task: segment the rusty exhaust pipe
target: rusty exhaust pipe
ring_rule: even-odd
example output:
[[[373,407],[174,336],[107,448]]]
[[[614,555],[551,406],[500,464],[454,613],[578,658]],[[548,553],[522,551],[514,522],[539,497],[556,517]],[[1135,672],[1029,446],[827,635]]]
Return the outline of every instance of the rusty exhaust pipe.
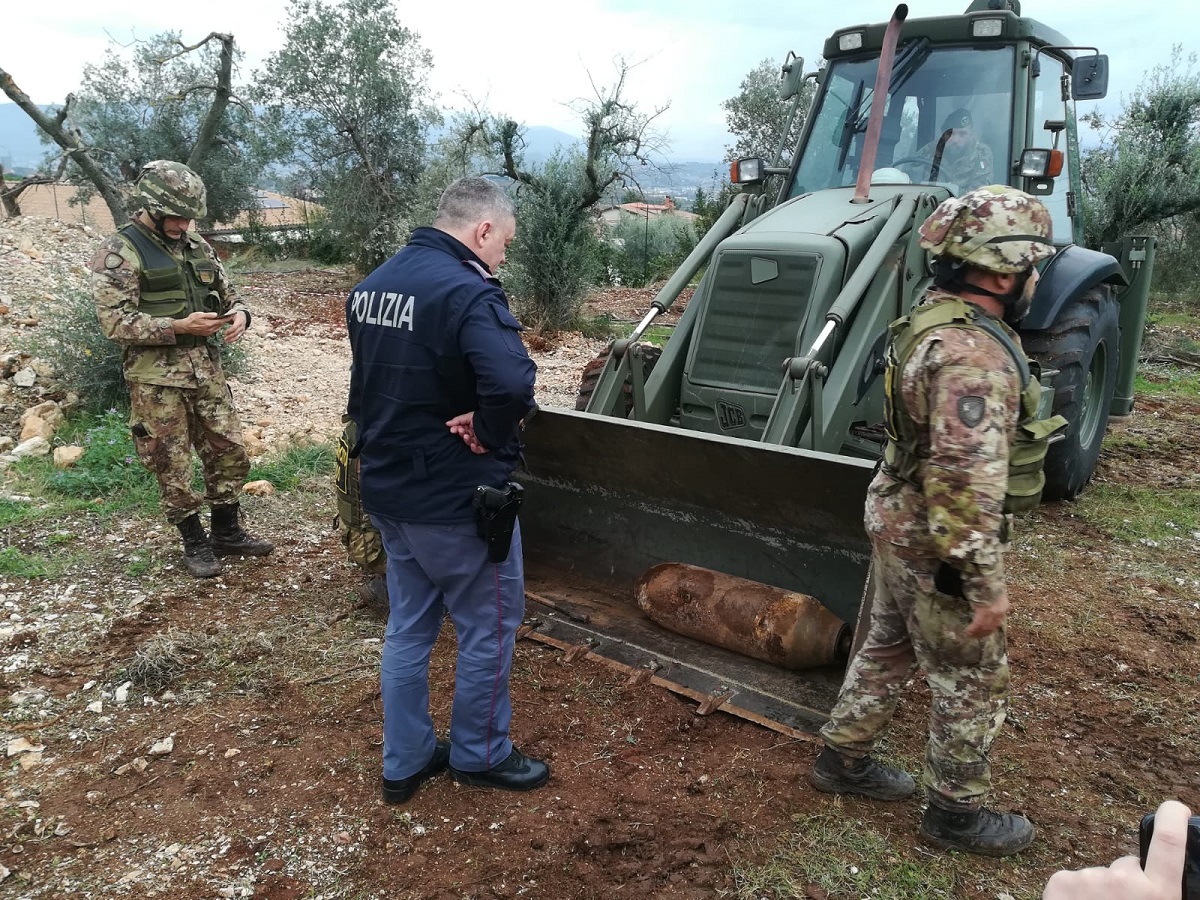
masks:
[[[846,662],[852,638],[851,628],[811,596],[692,565],[671,562],[659,564],[644,572],[635,589],[640,609],[665,629],[791,670],[803,669]]]
[[[900,30],[908,12],[908,5],[900,4],[896,8],[885,32],[877,73],[862,154],[857,177],[855,194],[851,203],[869,203],[870,178],[874,168],[882,126],[882,118]]]

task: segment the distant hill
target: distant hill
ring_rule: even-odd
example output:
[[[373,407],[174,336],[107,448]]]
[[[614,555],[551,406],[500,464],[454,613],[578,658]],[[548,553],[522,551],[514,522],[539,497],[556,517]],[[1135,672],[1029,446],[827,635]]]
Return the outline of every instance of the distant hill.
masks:
[[[0,103],[0,161],[7,170],[23,174],[23,170],[34,170],[49,149],[40,143],[39,129],[22,109],[14,103]],[[44,111],[50,107],[41,107]]]

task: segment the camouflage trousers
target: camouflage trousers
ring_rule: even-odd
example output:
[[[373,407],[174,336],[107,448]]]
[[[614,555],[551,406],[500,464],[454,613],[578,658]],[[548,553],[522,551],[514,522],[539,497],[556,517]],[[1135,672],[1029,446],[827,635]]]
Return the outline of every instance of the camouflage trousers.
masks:
[[[905,557],[902,549],[876,540],[872,562],[876,584],[869,634],[850,665],[829,722],[820,731],[828,745],[851,759],[867,755],[886,729],[896,709],[903,686],[920,665],[933,698],[923,779],[930,800],[948,809],[977,808],[991,786],[989,752],[1007,714],[1010,678],[1004,628],[981,640],[963,635],[973,615],[968,601],[936,592],[933,585],[938,559]]]
[[[344,429],[338,443],[334,479],[338,511],[337,522],[340,536],[349,560],[370,575],[382,575],[386,573],[386,555],[380,534],[364,510],[362,503],[358,460],[350,458],[349,454],[356,441],[357,426],[348,416],[343,418]]]
[[[250,463],[243,444],[240,423],[225,379],[210,379],[196,388],[171,387],[128,381],[131,403],[130,425],[137,453],[141,461],[158,479],[163,511],[170,524],[177,524],[200,510],[203,504],[222,506],[238,503]],[[193,489],[193,447],[200,458],[205,488],[203,497]]]
[[[348,523],[338,515],[339,532],[349,560],[369,574],[376,575],[385,575],[387,561],[380,534],[364,514],[357,525]]]

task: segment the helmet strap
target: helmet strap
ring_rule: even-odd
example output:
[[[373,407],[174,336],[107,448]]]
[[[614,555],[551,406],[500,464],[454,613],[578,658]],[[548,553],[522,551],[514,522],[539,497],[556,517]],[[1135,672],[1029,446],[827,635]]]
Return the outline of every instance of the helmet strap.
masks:
[[[966,280],[968,264],[953,258],[941,257],[935,260],[934,283],[940,289],[957,294],[965,292],[978,294],[998,300],[1004,307],[1003,319],[1007,323],[1015,326],[1028,314],[1032,301],[1032,293],[1027,294],[1026,290],[1032,271],[1032,267],[1018,274],[1011,290],[1004,293],[996,292]]]
[[[166,234],[164,225],[166,216],[156,216],[146,208],[146,213],[154,224],[153,230],[168,244],[174,244],[178,243],[178,239],[172,239]]]

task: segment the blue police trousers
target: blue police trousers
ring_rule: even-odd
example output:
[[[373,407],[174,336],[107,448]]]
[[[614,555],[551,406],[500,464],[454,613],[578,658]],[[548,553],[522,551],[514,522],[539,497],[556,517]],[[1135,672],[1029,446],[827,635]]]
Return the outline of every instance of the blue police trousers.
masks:
[[[516,633],[524,614],[524,576],[520,530],[517,522],[507,560],[498,564],[488,561],[485,541],[478,536],[474,522],[445,525],[412,524],[372,514],[387,553],[387,575],[390,609],[382,653],[381,688],[384,716],[383,778],[404,779],[419,772],[431,759],[437,739],[429,709],[429,660],[447,611],[453,623],[458,643],[455,690],[450,723],[451,767],[464,771],[485,771],[504,761],[511,754],[509,680]]]

